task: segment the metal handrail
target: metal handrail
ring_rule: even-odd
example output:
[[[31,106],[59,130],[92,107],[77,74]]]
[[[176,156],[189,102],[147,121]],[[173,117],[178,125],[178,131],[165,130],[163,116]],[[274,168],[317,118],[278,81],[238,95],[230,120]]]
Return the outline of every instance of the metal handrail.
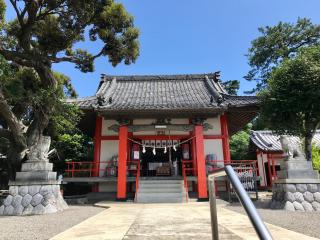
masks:
[[[272,237],[269,231],[266,227],[256,209],[234,170],[233,170],[232,166],[228,165],[224,167],[225,173],[220,172],[216,174],[209,175],[209,189],[210,207],[211,215],[212,235],[212,239],[217,240],[219,239],[218,232],[218,225],[215,198],[216,200],[214,185],[214,181],[215,177],[227,174],[228,178],[236,192],[238,197],[248,216],[256,232],[260,239],[267,240],[272,240]]]

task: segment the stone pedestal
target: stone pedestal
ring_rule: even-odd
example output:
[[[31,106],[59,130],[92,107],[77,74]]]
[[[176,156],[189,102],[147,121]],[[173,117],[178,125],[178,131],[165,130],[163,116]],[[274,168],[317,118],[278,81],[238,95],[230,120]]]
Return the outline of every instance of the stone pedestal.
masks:
[[[16,172],[16,180],[12,182],[9,182],[9,194],[0,208],[0,215],[29,215],[53,213],[64,210],[68,207],[62,196],[60,189],[60,184],[57,180],[56,172],[53,172],[53,165],[48,160],[45,153],[47,153],[48,145],[50,146],[50,138],[44,136],[42,141],[44,142],[43,148],[35,149],[31,156],[33,160],[29,160],[22,164],[21,172]]]
[[[298,211],[307,212],[316,211],[320,212],[320,180],[316,179],[280,179],[275,181],[272,189],[273,193],[272,200],[270,207],[274,209],[284,209],[290,211]]]
[[[291,211],[304,211],[302,212],[320,211],[320,186],[319,173],[313,169],[311,161],[306,161],[305,155],[302,152],[299,144],[296,145],[289,141],[288,137],[284,135],[280,137],[281,146],[285,155],[285,161],[281,162],[280,168],[281,170],[277,172],[278,180],[274,181],[272,190],[273,194],[270,208],[278,209],[285,209]]]

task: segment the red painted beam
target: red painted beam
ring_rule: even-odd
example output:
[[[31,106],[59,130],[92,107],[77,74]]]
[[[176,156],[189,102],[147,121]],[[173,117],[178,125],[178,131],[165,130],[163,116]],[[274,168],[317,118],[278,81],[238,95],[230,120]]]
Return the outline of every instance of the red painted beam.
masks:
[[[120,138],[117,136],[101,136],[101,140],[117,140]]]
[[[198,189],[198,198],[201,199],[206,199],[208,198],[207,187],[206,168],[204,152],[204,143],[203,130],[203,126],[201,125],[196,125],[194,129],[195,137],[196,152],[197,166]]]
[[[135,139],[146,140],[178,140],[190,138],[190,135],[159,135],[133,135],[134,140]]]
[[[119,131],[119,142],[118,163],[118,171],[117,192],[117,199],[120,200],[125,200],[126,198],[126,182],[127,164],[128,144],[128,130],[127,126],[120,126]]]
[[[204,135],[204,139],[222,139],[225,137],[222,135]]]

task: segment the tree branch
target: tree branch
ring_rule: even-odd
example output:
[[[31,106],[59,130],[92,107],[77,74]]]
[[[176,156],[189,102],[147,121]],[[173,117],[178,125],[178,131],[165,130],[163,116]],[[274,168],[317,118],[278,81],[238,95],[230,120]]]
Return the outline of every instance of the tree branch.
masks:
[[[30,59],[29,55],[14,51],[5,50],[1,48],[0,49],[0,54],[7,60],[15,62],[23,66],[30,67],[34,67],[34,60]]]
[[[14,9],[16,13],[18,21],[19,21],[21,28],[23,25],[23,17],[20,12],[17,6],[17,4],[16,0],[10,0],[10,2]]]
[[[24,129],[26,128],[24,124],[18,119],[16,117],[11,110],[11,108],[7,101],[6,100],[0,88],[0,115],[4,120],[9,128],[12,135],[12,138],[15,143],[20,145],[22,147],[26,148],[26,143],[24,135]]]
[[[12,135],[10,130],[2,128],[0,128],[0,138],[5,138],[9,140],[12,138]]]

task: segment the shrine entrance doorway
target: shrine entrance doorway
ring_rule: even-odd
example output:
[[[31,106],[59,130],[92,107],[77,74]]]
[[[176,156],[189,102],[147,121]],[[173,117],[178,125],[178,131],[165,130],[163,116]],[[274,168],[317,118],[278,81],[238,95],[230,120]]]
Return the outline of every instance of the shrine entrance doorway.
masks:
[[[177,148],[175,151],[170,148],[166,150],[159,148],[149,149],[145,153],[141,153],[141,176],[146,177],[158,177],[181,176],[181,165],[182,153],[180,148]]]

